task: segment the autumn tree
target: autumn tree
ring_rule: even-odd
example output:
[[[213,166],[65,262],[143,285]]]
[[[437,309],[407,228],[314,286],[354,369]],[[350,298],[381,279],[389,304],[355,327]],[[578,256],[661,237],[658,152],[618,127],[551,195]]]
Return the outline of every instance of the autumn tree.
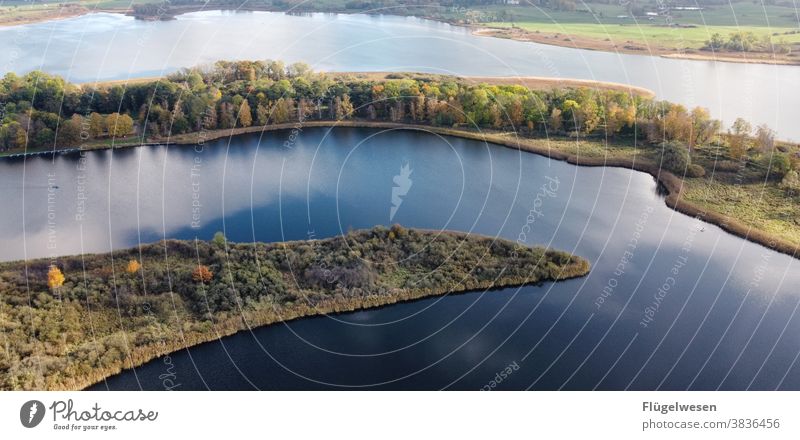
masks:
[[[128,262],[128,263],[126,267],[126,272],[130,274],[134,274],[138,272],[141,267],[140,263],[137,260],[133,259]]]
[[[210,283],[213,277],[213,274],[207,266],[203,265],[199,265],[192,273],[192,279],[196,282],[203,283],[201,284],[206,284]]]
[[[741,118],[737,118],[734,122],[729,132],[729,148],[731,156],[735,159],[739,159],[744,156],[747,150],[747,145],[751,131],[752,133],[752,126],[745,120]]]
[[[92,138],[98,138],[104,135],[106,127],[105,126],[105,118],[99,113],[94,112],[90,114],[89,121],[89,133]]]
[[[716,136],[720,129],[720,123],[718,120],[712,119],[707,109],[701,107],[697,107],[692,110],[690,117],[691,119],[691,134],[689,140],[689,145],[690,149],[694,148],[697,145],[703,145],[709,142]]]
[[[48,281],[48,286],[51,290],[55,290],[63,285],[65,280],[65,277],[59,268],[54,265],[50,267],[47,275]]]
[[[248,127],[252,125],[252,116],[251,109],[247,100],[243,100],[239,110],[239,116],[238,114],[239,123],[241,127]]]
[[[129,116],[125,114],[120,115],[119,113],[112,113],[105,118],[109,136],[114,137],[124,137],[132,133],[133,129],[133,119]]]

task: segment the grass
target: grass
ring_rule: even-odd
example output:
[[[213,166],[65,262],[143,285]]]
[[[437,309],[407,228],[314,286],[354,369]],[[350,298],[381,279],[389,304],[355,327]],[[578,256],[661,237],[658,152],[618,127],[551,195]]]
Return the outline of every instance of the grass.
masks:
[[[636,24],[598,24],[561,22],[553,23],[526,22],[513,24],[517,27],[532,32],[538,32],[580,36],[601,40],[609,40],[616,43],[635,42],[645,45],[652,45],[666,47],[700,49],[713,33],[717,33],[726,36],[734,32],[741,31],[751,32],[760,37],[765,35],[773,36],[775,43],[782,39],[789,43],[800,43],[800,34],[786,34],[794,29],[788,28],[771,28],[752,26],[745,27],[725,26],[710,26],[690,28],[660,26],[642,23]],[[512,27],[509,23],[490,22],[487,26],[498,27]],[[773,33],[780,33],[780,36],[774,37]]]
[[[778,188],[774,184],[750,183],[733,185],[716,180],[706,179],[687,179],[683,195],[685,200],[708,210],[712,210],[737,219],[749,226],[762,231],[779,236],[795,244],[800,245],[800,204],[797,200],[793,201],[787,201],[786,193]]]

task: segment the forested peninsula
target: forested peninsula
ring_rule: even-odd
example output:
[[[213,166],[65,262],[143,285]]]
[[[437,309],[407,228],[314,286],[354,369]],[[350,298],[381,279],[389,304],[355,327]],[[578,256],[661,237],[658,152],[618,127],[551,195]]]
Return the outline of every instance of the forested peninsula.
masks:
[[[586,260],[561,251],[521,246],[514,242],[464,233],[407,229],[399,225],[355,231],[330,239],[272,243],[230,243],[219,233],[210,241],[168,240],[107,254],[77,256],[0,264],[0,324],[3,348],[0,352],[0,390],[80,389],[159,356],[246,329],[307,316],[357,310],[436,295],[562,280],[587,274],[590,266]]]

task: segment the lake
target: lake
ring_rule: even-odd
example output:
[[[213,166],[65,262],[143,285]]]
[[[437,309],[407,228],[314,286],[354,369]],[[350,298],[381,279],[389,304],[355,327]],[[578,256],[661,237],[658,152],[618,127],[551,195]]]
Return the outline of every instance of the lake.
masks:
[[[306,319],[260,328],[182,351],[111,378],[93,389],[163,389],[166,383],[181,389],[480,389],[495,380],[497,389],[800,389],[800,323],[797,261],[666,208],[653,177],[627,169],[578,167],[539,156],[476,141],[406,130],[308,128],[298,132],[280,131],[216,140],[201,146],[161,146],[0,161],[0,202],[9,209],[0,219],[0,257],[5,260],[121,249],[167,237],[208,239],[220,230],[232,241],[272,241],[330,237],[351,229],[398,222],[408,227],[466,231],[568,250],[593,261],[590,276],[564,282],[439,297],[360,312]],[[392,218],[392,180],[407,165],[412,185]],[[509,367],[513,371],[497,383],[496,376]]]
[[[800,67],[682,60],[584,50],[474,36],[466,28],[410,17],[321,14],[288,15],[283,13],[261,12],[203,11],[181,15],[173,21],[142,21],[119,14],[98,13],[62,20],[4,28],[0,28],[0,74],[11,71],[22,73],[37,69],[60,75],[76,82],[158,76],[186,67],[227,59],[282,59],[288,62],[305,61],[320,71],[419,71],[462,75],[539,76],[588,79],[624,83],[651,89],[662,99],[678,102],[690,107],[703,106],[728,124],[740,116],[755,124],[766,123],[778,132],[779,138],[799,140]]]

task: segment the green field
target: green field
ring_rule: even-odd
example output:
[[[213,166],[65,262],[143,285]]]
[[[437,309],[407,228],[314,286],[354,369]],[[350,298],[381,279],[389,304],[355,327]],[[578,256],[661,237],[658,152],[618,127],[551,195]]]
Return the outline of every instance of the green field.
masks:
[[[559,23],[539,23],[525,22],[514,25],[530,32],[537,32],[581,36],[621,43],[630,42],[679,48],[701,48],[714,32],[725,36],[738,31],[751,32],[758,37],[771,36],[774,42],[800,43],[800,33],[787,33],[793,29],[785,28],[769,28],[753,26],[740,27],[730,26],[710,26],[691,28],[668,27],[642,23],[634,24],[598,24],[557,22]],[[511,27],[510,23],[486,23],[494,27]]]
[[[673,23],[681,26],[666,26],[667,20],[663,17],[643,17],[631,18],[622,6],[601,4],[580,4],[575,11],[558,11],[531,6],[487,6],[447,11],[442,13],[442,17],[454,20],[469,18],[494,27],[506,27],[515,26],[526,31],[580,36],[623,43],[628,41],[670,47],[700,48],[715,32],[725,36],[737,31],[751,32],[759,37],[770,36],[774,42],[800,43],[800,27],[798,23],[798,12],[793,8],[778,6],[765,6],[749,2],[740,2],[729,5],[711,6],[701,11],[671,11],[670,15]],[[644,3],[645,11],[656,10]]]

